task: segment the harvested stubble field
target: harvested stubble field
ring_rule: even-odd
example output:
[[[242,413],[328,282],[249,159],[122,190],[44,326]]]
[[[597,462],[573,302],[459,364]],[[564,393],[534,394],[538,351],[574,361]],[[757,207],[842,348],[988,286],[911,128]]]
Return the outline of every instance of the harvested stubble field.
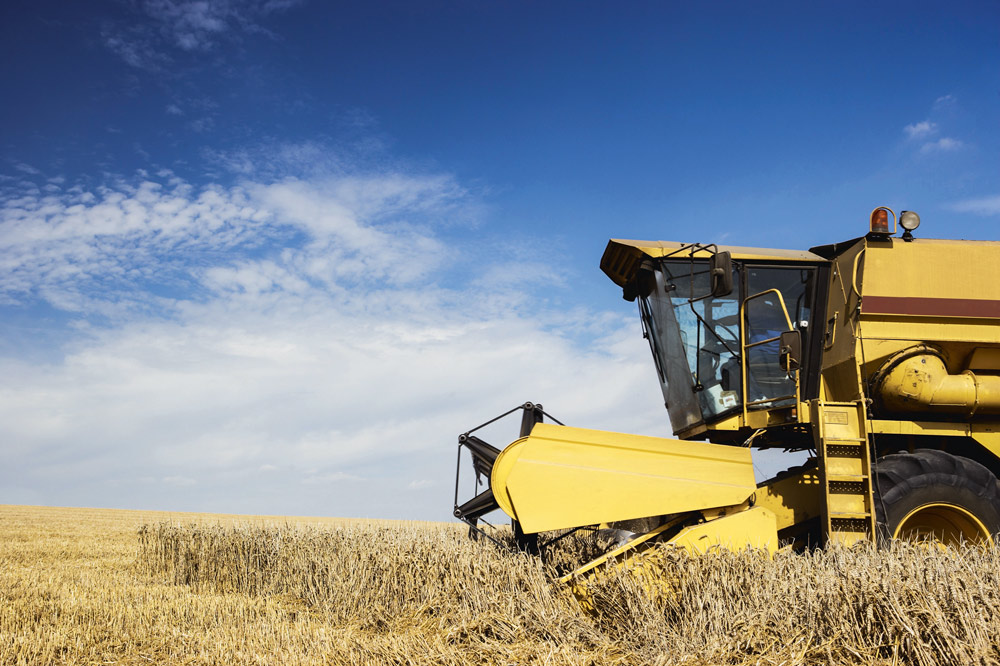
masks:
[[[719,553],[695,559],[666,552],[663,561],[676,585],[672,594],[651,595],[633,577],[612,572],[592,588],[595,611],[588,615],[537,560],[469,542],[455,525],[245,517],[0,506],[0,664],[299,664],[522,664],[1000,664],[1000,553],[995,549],[942,550],[902,544],[885,553],[868,548],[833,549],[806,556]],[[588,545],[581,540],[568,545],[559,557],[567,563]]]

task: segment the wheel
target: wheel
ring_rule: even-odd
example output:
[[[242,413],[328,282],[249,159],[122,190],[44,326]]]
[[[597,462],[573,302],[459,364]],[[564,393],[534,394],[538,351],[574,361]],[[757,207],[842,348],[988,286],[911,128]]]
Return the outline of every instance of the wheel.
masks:
[[[908,539],[931,539],[948,545],[963,542],[990,542],[1000,531],[1000,484],[995,476],[984,466],[970,459],[931,449],[919,449],[914,452],[889,455],[877,461],[874,499],[880,542],[895,538]]]

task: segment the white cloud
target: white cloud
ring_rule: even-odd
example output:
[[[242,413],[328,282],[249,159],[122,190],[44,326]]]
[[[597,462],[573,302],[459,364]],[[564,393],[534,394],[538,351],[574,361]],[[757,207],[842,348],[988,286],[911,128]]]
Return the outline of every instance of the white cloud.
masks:
[[[185,50],[203,49],[209,47],[216,34],[224,32],[229,28],[230,13],[232,9],[230,3],[224,1],[208,2],[204,0],[148,0],[144,3],[146,12],[171,30],[177,46]]]
[[[128,28],[118,28],[107,25],[102,29],[101,37],[106,48],[119,57],[127,64],[138,69],[155,70],[168,64],[170,60],[166,55],[158,50],[156,33],[142,26],[135,26]]]
[[[636,321],[611,317],[589,347],[575,345],[553,329],[551,318],[491,314],[465,299],[465,312],[443,295],[364,293],[355,304],[316,298],[288,298],[283,302],[224,300],[188,307],[183,318],[175,322],[143,320],[78,341],[63,361],[42,366],[6,358],[0,362],[0,433],[9,469],[43,486],[60,503],[97,501],[73,496],[79,481],[65,480],[82,461],[104,461],[94,473],[106,479],[126,480],[156,471],[170,477],[199,479],[199,493],[167,498],[165,508],[218,509],[297,514],[365,515],[365,496],[340,492],[338,483],[380,479],[397,489],[406,488],[414,469],[439,490],[451,486],[455,435],[515,404],[535,399],[566,423],[612,430],[668,434],[668,420]],[[328,506],[307,505],[290,489],[270,508],[253,504],[258,488],[289,488],[289,473],[298,478],[297,484],[326,489],[331,498]],[[446,517],[450,499],[443,489],[418,508],[424,517]],[[269,467],[277,457],[282,466],[252,486],[232,483]],[[227,489],[228,507],[207,504],[209,487]],[[517,436],[515,423],[489,437],[498,447]],[[593,317],[584,312],[564,323],[570,328],[591,326]],[[54,466],[65,471],[42,478],[39,468]],[[128,497],[114,503],[128,507]]]
[[[969,213],[985,216],[1000,215],[1000,195],[969,199],[953,203],[948,208],[956,212]]]
[[[930,119],[925,120],[904,126],[903,131],[911,145],[915,147],[919,146],[919,152],[924,155],[953,152],[963,149],[967,145],[961,140],[953,137],[945,136],[937,137],[942,133],[938,122]],[[943,122],[951,118],[953,114],[949,113],[949,109],[958,103],[952,95],[946,95],[936,99],[932,107],[930,116]]]
[[[428,479],[421,479],[419,480],[414,480],[407,484],[407,490],[420,490],[432,487],[435,485],[434,482]]]
[[[195,132],[202,133],[211,131],[215,126],[215,120],[211,117],[207,116],[193,120],[187,125]]]
[[[61,193],[37,195],[30,188],[5,192],[0,200],[0,294],[13,298],[40,296],[53,303],[79,299],[82,304],[90,300],[117,301],[137,292],[142,282],[189,281],[190,263],[197,265],[198,256],[255,247],[271,235],[283,234],[282,224],[269,224],[268,213],[253,204],[244,190],[237,188],[226,189],[210,186],[196,192],[186,183],[175,180],[165,184],[144,179],[136,184],[121,183],[93,191],[71,188]]]
[[[272,183],[251,183],[229,188],[210,186],[198,189],[168,174],[159,181],[143,179],[90,191],[76,188],[41,195],[32,184],[0,194],[0,296],[15,300],[40,296],[60,308],[69,300],[85,305],[96,300],[131,308],[130,296],[141,292],[143,284],[152,281],[183,287],[197,284],[217,292],[232,291],[259,294],[266,291],[302,292],[311,284],[339,291],[344,285],[373,280],[397,286],[426,276],[447,254],[446,248],[424,228],[429,216],[445,214],[466,195],[449,177],[432,175],[410,176],[391,174],[329,178],[309,182],[293,179]],[[264,260],[248,258],[265,246],[284,247],[288,250]]]
[[[261,25],[261,21],[271,14],[285,11],[301,3],[296,0],[277,2],[270,0],[143,0],[136,5],[138,12],[129,24],[105,24],[102,30],[102,38],[106,47],[132,67],[153,70],[160,69],[172,63],[171,51],[186,53],[198,53],[211,50],[221,40],[247,34],[261,34],[270,36],[270,32]]]
[[[965,144],[961,141],[953,138],[943,137],[935,141],[926,143],[921,146],[921,153],[953,152],[962,149]]]
[[[926,120],[921,122],[905,126],[904,131],[909,139],[920,139],[929,136],[937,131],[937,127],[935,123]]]
[[[491,256],[441,235],[452,217],[463,220],[477,203],[449,175],[396,172],[248,180],[239,186],[197,188],[168,172],[91,190],[74,187],[48,194],[24,182],[0,200],[0,294],[27,307],[41,299],[72,317],[77,328],[61,356],[46,363],[0,357],[0,440],[6,443],[7,468],[49,493],[52,502],[131,505],[115,494],[150,476],[164,480],[160,496],[134,495],[160,507],[304,514],[447,516],[457,433],[525,400],[542,400],[549,411],[569,423],[613,430],[667,434],[670,426],[636,321],[629,317],[583,309],[550,311],[526,291],[537,280],[560,284],[559,270],[491,246]],[[428,490],[416,504],[392,498],[415,479]],[[532,280],[494,283],[480,276],[499,276],[526,266]],[[88,491],[81,468],[105,482]],[[186,479],[199,481],[180,494],[167,492]],[[516,433],[497,434],[501,446]],[[358,485],[382,490],[359,494]],[[0,501],[19,501],[10,491]]]

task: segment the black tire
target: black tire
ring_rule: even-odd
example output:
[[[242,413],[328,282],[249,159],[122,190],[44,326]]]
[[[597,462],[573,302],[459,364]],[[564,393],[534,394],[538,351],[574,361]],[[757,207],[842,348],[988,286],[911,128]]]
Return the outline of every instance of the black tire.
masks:
[[[970,459],[931,449],[919,449],[914,452],[889,455],[877,460],[874,499],[880,543],[887,543],[897,532],[902,521],[907,520],[900,537],[933,537],[948,543],[963,540],[978,540],[986,537],[980,533],[985,529],[991,537],[1000,533],[1000,485],[995,475],[982,465]],[[972,524],[962,510],[975,517],[979,524]],[[970,539],[969,535],[977,532],[981,535]],[[939,530],[935,526],[948,525],[952,525]],[[933,509],[928,505],[941,505]]]

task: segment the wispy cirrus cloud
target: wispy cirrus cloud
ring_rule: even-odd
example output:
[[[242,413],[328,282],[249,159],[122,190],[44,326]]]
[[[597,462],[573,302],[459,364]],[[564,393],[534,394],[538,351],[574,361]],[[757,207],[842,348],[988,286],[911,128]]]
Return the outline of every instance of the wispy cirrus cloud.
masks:
[[[947,207],[952,211],[964,213],[970,213],[983,216],[989,216],[1000,215],[1000,195],[968,199],[952,203]]]
[[[154,70],[164,67],[170,62],[170,58],[161,49],[156,32],[145,26],[122,26],[107,24],[101,29],[101,36],[104,46],[130,66],[137,69]]]
[[[952,152],[960,150],[965,147],[964,142],[950,137],[943,137],[933,141],[927,142],[922,145],[920,149],[921,153]]]
[[[126,295],[140,291],[151,281],[165,283],[190,282],[190,266],[197,266],[199,257],[238,250],[249,251],[282,231],[281,224],[269,224],[269,212],[255,205],[241,188],[204,187],[196,191],[189,183],[167,176],[163,183],[142,178],[130,183],[120,182],[89,191],[80,187],[40,189],[25,180],[0,192],[0,296],[8,301],[41,297],[62,308],[65,303],[98,300],[127,303]]]
[[[89,190],[51,185],[43,190],[28,180],[0,192],[0,296],[8,301],[40,297],[60,306],[70,300],[85,303],[98,299],[127,306],[129,297],[154,282],[171,285],[174,292],[198,293],[199,289],[254,291],[283,287],[295,290],[305,284],[335,289],[341,284],[374,279],[393,285],[407,283],[427,274],[446,253],[440,243],[423,227],[458,206],[465,193],[448,175],[387,173],[328,176],[305,180],[292,177],[270,182],[247,181],[229,188],[213,185],[197,188],[165,171],[156,180],[142,177]]]
[[[926,120],[920,122],[908,125],[904,127],[904,132],[909,139],[920,139],[934,134],[937,130],[936,124]]]
[[[941,130],[938,122],[928,118],[924,120],[906,125],[902,128],[908,142],[916,146],[920,154],[926,155],[940,153],[956,152],[966,147],[966,143],[959,139],[949,136],[940,136]],[[932,107],[931,115],[936,116],[952,107],[957,103],[955,98],[951,95],[947,95],[937,98]]]
[[[105,46],[132,67],[139,69],[154,70],[162,68],[171,63],[177,53],[196,53],[210,51],[221,41],[252,34],[274,37],[261,23],[271,14],[286,11],[302,2],[296,0],[143,0],[136,4],[131,22],[108,22],[103,26],[101,35]]]
[[[26,174],[33,175],[40,175],[41,171],[33,166],[23,162],[14,162],[13,167],[18,171]]]
[[[933,110],[940,110],[948,107],[953,106],[958,102],[954,95],[950,94],[946,94],[937,98],[934,103]]]

